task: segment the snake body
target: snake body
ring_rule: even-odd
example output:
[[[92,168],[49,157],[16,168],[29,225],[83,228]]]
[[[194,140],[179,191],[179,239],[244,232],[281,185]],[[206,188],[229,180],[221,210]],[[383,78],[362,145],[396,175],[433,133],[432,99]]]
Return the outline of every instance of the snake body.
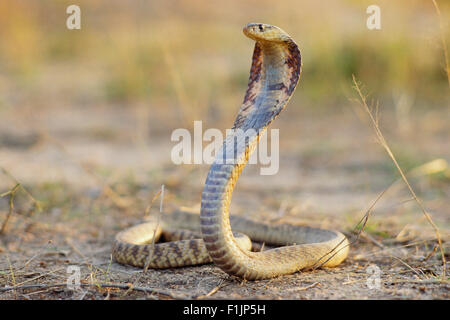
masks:
[[[164,268],[212,262],[228,274],[250,280],[270,278],[317,266],[331,267],[340,264],[348,254],[348,241],[342,232],[290,225],[270,225],[239,218],[229,218],[229,207],[233,190],[239,176],[256,146],[261,135],[286,106],[298,83],[301,72],[301,56],[297,45],[289,35],[278,27],[259,23],[251,23],[244,27],[243,33],[256,42],[253,55],[248,86],[244,99],[233,126],[233,133],[228,135],[210,168],[202,194],[200,217],[181,212],[163,217],[160,223],[161,231],[156,232],[154,222],[148,222],[123,231],[116,236],[113,252],[113,256],[119,263],[158,268]],[[250,250],[251,242],[243,235],[232,234],[232,229],[247,234],[252,240],[283,246],[267,250],[255,252]],[[186,239],[173,242],[144,244],[154,240],[164,229],[168,230],[165,237],[170,240]],[[181,228],[200,229],[201,234],[172,231],[176,224]],[[194,240],[195,236],[203,238]]]

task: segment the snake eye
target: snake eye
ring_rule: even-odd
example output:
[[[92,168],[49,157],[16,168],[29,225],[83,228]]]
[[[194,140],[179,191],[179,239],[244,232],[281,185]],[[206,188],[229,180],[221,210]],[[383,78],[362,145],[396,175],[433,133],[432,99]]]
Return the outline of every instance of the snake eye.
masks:
[[[259,30],[260,32],[264,31],[264,26],[262,24],[259,24],[258,28],[259,26]]]

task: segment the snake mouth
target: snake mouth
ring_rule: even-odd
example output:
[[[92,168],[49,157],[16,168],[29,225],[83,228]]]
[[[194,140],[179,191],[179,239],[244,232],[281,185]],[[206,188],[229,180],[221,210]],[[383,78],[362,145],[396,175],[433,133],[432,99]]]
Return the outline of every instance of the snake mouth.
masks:
[[[248,37],[256,41],[263,42],[265,41],[270,42],[282,43],[291,40],[290,36],[284,31],[282,29],[275,26],[262,23],[248,23],[243,29],[243,33]]]

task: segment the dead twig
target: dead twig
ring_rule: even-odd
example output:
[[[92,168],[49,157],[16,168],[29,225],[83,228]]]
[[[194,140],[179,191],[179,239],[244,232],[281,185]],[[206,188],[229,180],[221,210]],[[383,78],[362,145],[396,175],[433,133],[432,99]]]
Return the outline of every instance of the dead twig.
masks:
[[[320,282],[316,282],[308,286],[297,289],[294,291],[302,291],[307,290],[314,287],[319,286],[320,286]]]
[[[225,286],[224,281],[225,280],[221,280],[219,284],[208,293],[204,295],[201,295],[194,298],[199,300],[206,298],[211,296],[217,292],[223,287]]]

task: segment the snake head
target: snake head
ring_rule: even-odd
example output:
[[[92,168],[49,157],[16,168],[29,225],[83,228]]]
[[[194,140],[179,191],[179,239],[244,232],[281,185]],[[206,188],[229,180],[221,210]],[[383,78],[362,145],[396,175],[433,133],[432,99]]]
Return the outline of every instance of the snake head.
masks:
[[[243,29],[243,33],[248,37],[256,41],[264,42],[264,41],[281,43],[284,42],[288,42],[292,41],[291,37],[283,30],[280,28],[272,25],[260,23],[248,23]]]

